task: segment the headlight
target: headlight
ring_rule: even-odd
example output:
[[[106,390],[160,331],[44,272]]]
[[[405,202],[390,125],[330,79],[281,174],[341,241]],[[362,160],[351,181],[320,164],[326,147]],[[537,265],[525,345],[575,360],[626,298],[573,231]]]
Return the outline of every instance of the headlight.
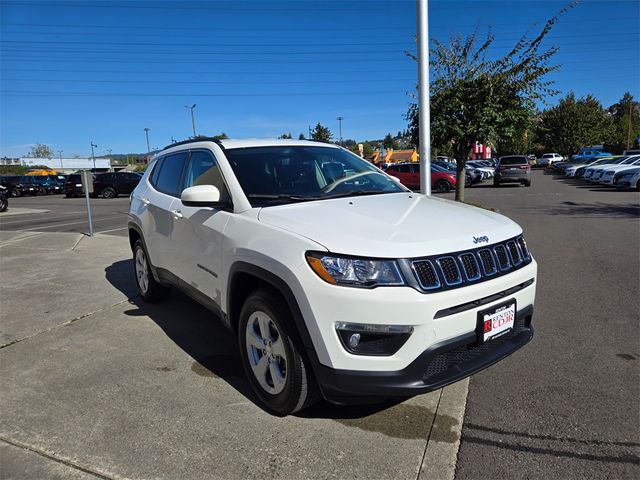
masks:
[[[395,260],[380,260],[364,258],[338,256],[316,252],[307,252],[306,257],[308,263],[318,276],[330,284],[357,287],[372,287],[385,285],[392,286],[406,285]]]

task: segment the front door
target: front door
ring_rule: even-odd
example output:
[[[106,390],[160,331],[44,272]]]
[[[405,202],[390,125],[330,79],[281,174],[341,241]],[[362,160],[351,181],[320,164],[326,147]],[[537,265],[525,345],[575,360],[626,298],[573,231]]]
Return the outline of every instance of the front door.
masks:
[[[221,276],[223,232],[232,213],[230,211],[208,207],[196,207],[186,206],[178,199],[172,208],[177,217],[171,238],[175,253],[174,273],[189,285],[201,292],[221,306],[220,274]],[[229,200],[229,195],[216,160],[212,152],[208,150],[193,150],[184,177],[183,188],[200,185],[214,185],[221,191],[221,200]]]

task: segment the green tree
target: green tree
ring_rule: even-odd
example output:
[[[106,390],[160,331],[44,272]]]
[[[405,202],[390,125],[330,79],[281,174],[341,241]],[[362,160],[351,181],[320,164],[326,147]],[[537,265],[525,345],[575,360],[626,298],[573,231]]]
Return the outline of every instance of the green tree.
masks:
[[[548,21],[538,35],[533,39],[523,36],[508,53],[498,59],[489,59],[489,51],[496,37],[490,31],[482,43],[478,45],[478,33],[474,32],[464,40],[460,35],[452,37],[448,46],[436,40],[430,56],[433,75],[430,100],[432,145],[445,150],[450,148],[457,160],[457,171],[456,200],[464,201],[464,167],[467,157],[476,141],[494,146],[498,143],[521,136],[528,129],[536,101],[545,101],[546,97],[557,94],[551,87],[551,82],[546,79],[546,74],[559,68],[550,64],[551,59],[558,49],[554,46],[543,50],[541,43],[557,22],[560,15],[573,7],[576,3],[570,3]],[[419,114],[417,104],[412,104],[407,115],[414,145],[419,145]]]
[[[229,138],[226,133],[222,132],[221,134],[213,136],[214,139],[221,140],[227,139]]]
[[[305,135],[302,133],[300,133],[298,139],[301,140],[306,140]]]
[[[386,133],[388,134],[384,137],[383,144],[384,148],[390,149],[397,149],[398,147],[397,143],[395,139],[391,134],[392,133]]]
[[[608,125],[606,142],[615,153],[620,153],[624,150],[632,148],[637,145],[637,139],[640,134],[640,102],[634,101],[632,95],[627,91],[620,100],[608,108]]]
[[[317,141],[328,143],[330,143],[333,136],[331,132],[328,128],[323,126],[319,122],[311,132],[311,139]]]
[[[537,135],[547,151],[554,151],[566,156],[577,152],[579,148],[589,145],[603,143],[605,140],[607,119],[606,114],[599,101],[590,95],[577,100],[573,92],[569,92],[556,106],[547,110],[542,113],[540,122],[536,128]]]
[[[292,137],[291,133],[283,133],[276,138],[281,139],[292,139]]]
[[[32,146],[30,152],[29,156],[36,158],[50,158],[54,156],[53,149],[48,146],[43,144],[37,143],[36,145]]]

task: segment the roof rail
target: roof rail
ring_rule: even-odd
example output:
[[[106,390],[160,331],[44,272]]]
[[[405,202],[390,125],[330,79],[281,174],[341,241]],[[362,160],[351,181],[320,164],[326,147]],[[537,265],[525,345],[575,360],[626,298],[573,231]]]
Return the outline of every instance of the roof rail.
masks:
[[[201,136],[203,137],[198,137],[178,142],[166,146],[160,151],[163,151],[176,146],[179,146],[191,143],[204,141],[208,141],[216,143],[223,151],[225,149],[220,139],[212,137]]]

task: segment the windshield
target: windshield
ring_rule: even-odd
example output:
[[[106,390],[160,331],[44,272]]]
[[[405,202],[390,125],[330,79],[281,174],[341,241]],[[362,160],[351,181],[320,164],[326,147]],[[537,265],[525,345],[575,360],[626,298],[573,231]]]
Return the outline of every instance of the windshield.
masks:
[[[404,192],[408,190],[366,161],[355,155],[338,148],[310,146],[286,145],[278,146],[227,149],[225,153],[236,176],[245,194],[253,206],[261,206],[340,197]]]

